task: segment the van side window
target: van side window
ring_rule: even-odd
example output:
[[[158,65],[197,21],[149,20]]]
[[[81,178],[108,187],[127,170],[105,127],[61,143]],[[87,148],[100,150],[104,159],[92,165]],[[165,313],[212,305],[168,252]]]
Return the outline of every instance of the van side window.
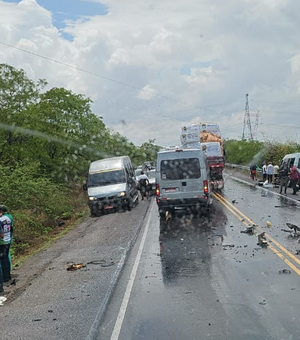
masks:
[[[289,166],[294,165],[295,159],[296,158],[291,158],[289,161]]]
[[[300,159],[299,157],[297,169],[298,168],[299,170],[300,166]]]
[[[166,180],[172,180],[193,179],[201,177],[200,164],[198,158],[187,158],[185,159],[179,159],[165,160],[161,162],[161,179]]]

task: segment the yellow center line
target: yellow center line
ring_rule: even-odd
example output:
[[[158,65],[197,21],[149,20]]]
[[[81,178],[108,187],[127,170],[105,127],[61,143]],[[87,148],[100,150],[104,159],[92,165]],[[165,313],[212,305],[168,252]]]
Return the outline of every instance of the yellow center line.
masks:
[[[219,202],[223,205],[230,211],[241,221],[248,226],[245,222],[246,219],[251,225],[255,225],[257,229],[261,232],[265,232],[265,237],[274,244],[283,252],[299,265],[300,265],[300,260],[287,250],[287,249],[274,239],[260,227],[238,209],[232,204],[224,198],[224,197],[217,193],[213,194]],[[269,243],[269,248],[278,256],[288,265],[300,276],[300,270],[292,263],[287,259],[284,256],[284,255],[275,248]]]

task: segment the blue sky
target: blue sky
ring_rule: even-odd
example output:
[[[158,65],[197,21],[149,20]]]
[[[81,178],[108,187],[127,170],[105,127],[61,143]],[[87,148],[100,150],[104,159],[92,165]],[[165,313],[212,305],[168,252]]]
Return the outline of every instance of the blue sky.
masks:
[[[100,3],[86,1],[74,0],[35,0],[39,5],[52,12],[53,16],[53,25],[60,29],[65,28],[65,20],[75,20],[86,16],[103,15],[107,14],[107,10],[106,6]],[[1,0],[9,3],[18,3],[22,1],[10,0]]]

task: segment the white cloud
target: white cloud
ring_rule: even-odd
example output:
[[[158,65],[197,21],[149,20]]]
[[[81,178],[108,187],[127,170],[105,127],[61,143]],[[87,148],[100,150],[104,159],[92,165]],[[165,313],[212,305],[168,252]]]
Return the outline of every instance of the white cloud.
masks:
[[[250,108],[255,113],[260,109],[261,123],[270,124],[266,133],[280,137],[287,133],[279,124],[286,124],[284,114],[297,111],[294,104],[300,102],[300,45],[296,33],[300,25],[300,3],[290,0],[217,0],[213,1],[195,0],[154,1],[118,0],[93,1],[108,5],[108,14],[104,16],[93,16],[88,19],[68,22],[64,32],[58,30],[53,24],[51,13],[40,6],[33,0],[24,0],[18,4],[0,2],[0,41],[88,71],[93,75],[4,46],[0,50],[0,62],[5,62],[18,68],[23,67],[33,79],[46,78],[51,86],[64,86],[78,93],[83,93],[94,100],[93,111],[104,117],[105,124],[139,144],[146,140],[155,138],[159,144],[175,144],[180,125],[199,117],[203,120],[219,121],[225,137],[236,138],[242,135],[245,93],[249,93]],[[300,124],[300,115],[296,113],[292,116],[296,126]],[[65,40],[63,33],[70,33],[74,40]],[[296,137],[296,129],[288,132]],[[145,116],[149,124],[144,123]],[[258,131],[258,138],[263,136]],[[291,103],[285,105],[275,103]]]

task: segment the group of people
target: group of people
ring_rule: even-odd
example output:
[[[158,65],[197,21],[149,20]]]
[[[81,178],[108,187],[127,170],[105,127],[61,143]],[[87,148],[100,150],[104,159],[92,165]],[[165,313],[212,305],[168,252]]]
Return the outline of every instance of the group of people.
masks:
[[[261,168],[263,178],[263,182],[269,184],[274,183],[279,185],[281,195],[284,187],[284,192],[286,195],[288,186],[291,186],[293,191],[292,194],[296,196],[298,189],[298,185],[300,181],[300,175],[297,169],[292,163],[289,168],[288,163],[283,163],[280,168],[278,164],[273,166],[272,162],[267,163],[269,164],[263,163],[262,170]],[[255,164],[250,167],[250,175],[253,180],[257,180],[257,171],[261,169],[259,169],[256,164]]]
[[[5,282],[9,282],[11,279],[11,267],[10,246],[12,241],[13,229],[13,225],[14,221],[12,216],[9,213],[7,207],[3,205],[0,205],[0,294],[5,290],[3,286]]]

